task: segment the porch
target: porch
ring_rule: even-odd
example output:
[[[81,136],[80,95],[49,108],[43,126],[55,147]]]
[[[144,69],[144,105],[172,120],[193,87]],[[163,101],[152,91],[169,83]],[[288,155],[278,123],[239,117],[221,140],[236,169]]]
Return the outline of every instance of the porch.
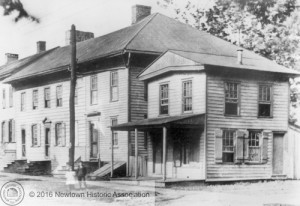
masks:
[[[205,114],[191,114],[189,115],[171,116],[158,118],[146,119],[136,122],[131,122],[110,127],[112,131],[135,131],[134,167],[133,165],[134,180],[138,181],[140,168],[139,165],[140,160],[138,146],[138,132],[142,131],[146,133],[147,141],[146,173],[144,178],[148,178],[159,179],[164,182],[174,179],[179,180],[205,180],[204,154],[204,144],[205,140],[204,127]],[[113,177],[113,167],[111,173]],[[114,161],[112,154],[112,162]]]

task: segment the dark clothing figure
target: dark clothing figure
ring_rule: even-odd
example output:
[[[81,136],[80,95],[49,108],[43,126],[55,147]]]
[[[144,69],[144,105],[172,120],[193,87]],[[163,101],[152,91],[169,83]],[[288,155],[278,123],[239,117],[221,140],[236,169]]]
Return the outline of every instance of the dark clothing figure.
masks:
[[[87,173],[87,169],[81,164],[83,163],[80,163],[78,168],[77,171],[77,175],[79,183],[79,187],[82,188],[87,188],[86,181],[85,177]]]

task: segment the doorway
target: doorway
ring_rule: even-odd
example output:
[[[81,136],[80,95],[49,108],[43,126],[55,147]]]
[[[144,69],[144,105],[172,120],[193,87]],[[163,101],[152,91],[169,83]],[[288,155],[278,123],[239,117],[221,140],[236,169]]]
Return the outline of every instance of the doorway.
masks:
[[[89,127],[90,143],[90,157],[93,158],[97,158],[98,154],[98,132],[97,123],[93,121],[90,121],[89,123]]]
[[[162,142],[163,140],[162,136],[162,132],[158,130],[156,131],[152,131],[151,134],[153,145],[153,174],[160,175],[162,175],[162,171],[163,167],[162,168],[163,158],[163,146]]]
[[[279,175],[283,174],[283,150],[284,146],[283,148],[283,138],[284,134],[278,133],[274,133],[273,140],[273,175]]]
[[[26,131],[23,127],[23,129],[21,129],[21,135],[22,149],[22,158],[25,158],[26,156]]]
[[[46,127],[45,130],[45,156],[47,159],[50,155],[50,136],[51,138],[50,132],[50,128]]]

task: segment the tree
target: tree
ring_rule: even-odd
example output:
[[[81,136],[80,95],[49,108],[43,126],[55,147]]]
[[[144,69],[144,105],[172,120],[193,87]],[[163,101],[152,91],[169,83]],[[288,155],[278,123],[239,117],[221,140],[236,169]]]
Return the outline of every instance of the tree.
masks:
[[[299,14],[296,10],[296,0],[216,0],[214,6],[208,9],[204,9],[198,8],[195,4],[188,2],[183,8],[179,8],[174,0],[161,0],[157,3],[164,7],[173,7],[175,13],[175,17],[179,20],[189,24],[200,30],[203,30],[213,35],[240,46],[255,52],[286,67],[296,69],[297,65],[300,61],[300,18]],[[291,79],[291,98],[292,112],[290,118],[290,122],[296,122],[293,118],[293,109],[299,105],[300,89],[300,83]]]
[[[19,14],[14,18],[15,22],[18,22],[20,19],[25,18],[31,20],[31,21],[39,23],[39,19],[34,16],[30,14],[24,9],[23,5],[20,0],[0,0],[0,6],[2,6],[4,10],[4,16],[10,15],[14,12],[16,12]]]

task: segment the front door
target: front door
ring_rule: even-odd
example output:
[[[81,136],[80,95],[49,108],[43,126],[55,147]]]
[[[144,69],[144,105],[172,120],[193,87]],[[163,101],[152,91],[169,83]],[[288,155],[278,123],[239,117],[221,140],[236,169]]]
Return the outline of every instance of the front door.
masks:
[[[97,158],[98,154],[98,130],[96,122],[91,121],[90,123],[89,121],[89,126],[90,142],[90,157],[93,158]]]
[[[21,130],[21,134],[22,148],[22,156],[23,158],[26,157],[26,133],[25,129],[23,129]]]
[[[278,134],[274,133],[273,142],[273,175],[278,175],[283,174],[283,139],[283,134]]]
[[[155,132],[152,134],[153,138],[153,174],[161,175],[162,174],[162,170],[163,154],[162,136],[162,133],[160,132]]]
[[[50,156],[50,128],[45,128],[45,156],[46,158]]]

